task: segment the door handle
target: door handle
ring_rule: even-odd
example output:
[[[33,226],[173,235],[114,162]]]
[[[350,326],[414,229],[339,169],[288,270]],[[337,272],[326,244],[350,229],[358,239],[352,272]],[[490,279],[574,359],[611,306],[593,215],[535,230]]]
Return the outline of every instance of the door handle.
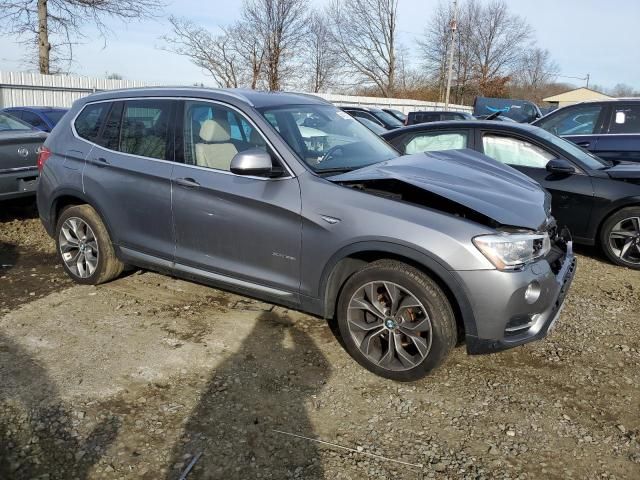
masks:
[[[186,177],[188,178],[177,178],[175,181],[178,185],[189,188],[195,188],[200,187],[200,185],[197,181],[192,178]]]
[[[99,167],[105,167],[110,165],[109,161],[106,158],[102,157],[98,157],[93,160],[93,163],[97,165]]]
[[[590,146],[590,142],[588,141],[584,141],[582,142],[577,142],[576,144],[581,147],[584,148],[588,148]]]

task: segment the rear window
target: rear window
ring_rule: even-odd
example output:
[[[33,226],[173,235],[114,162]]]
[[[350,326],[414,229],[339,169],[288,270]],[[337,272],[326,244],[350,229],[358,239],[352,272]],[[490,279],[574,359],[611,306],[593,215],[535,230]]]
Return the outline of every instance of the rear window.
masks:
[[[44,113],[54,126],[59,122],[66,112],[66,110],[52,110],[50,111],[44,112]]]
[[[80,137],[92,142],[96,142],[105,119],[110,103],[106,102],[101,103],[90,104],[85,107],[76,119],[74,123],[75,130]]]
[[[17,131],[32,130],[31,126],[24,122],[11,115],[4,113],[0,113],[0,131],[14,130]]]
[[[631,105],[615,108],[613,119],[608,133],[615,133],[640,134],[640,104],[636,105]]]
[[[173,101],[168,100],[137,100],[125,102],[120,133],[119,151],[140,156],[162,159],[167,159],[169,155],[170,131],[170,124]]]

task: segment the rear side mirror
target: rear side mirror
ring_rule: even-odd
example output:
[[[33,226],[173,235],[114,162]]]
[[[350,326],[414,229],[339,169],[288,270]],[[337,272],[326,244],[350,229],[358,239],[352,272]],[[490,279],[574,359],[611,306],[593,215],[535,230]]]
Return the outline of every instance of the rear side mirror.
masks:
[[[230,171],[235,174],[241,175],[264,176],[270,176],[273,169],[273,164],[271,156],[264,150],[255,148],[257,149],[249,149],[236,154],[231,161],[230,167]]]
[[[573,165],[567,160],[563,159],[553,159],[548,162],[546,166],[546,170],[551,173],[562,174],[571,174],[575,173],[575,169]]]

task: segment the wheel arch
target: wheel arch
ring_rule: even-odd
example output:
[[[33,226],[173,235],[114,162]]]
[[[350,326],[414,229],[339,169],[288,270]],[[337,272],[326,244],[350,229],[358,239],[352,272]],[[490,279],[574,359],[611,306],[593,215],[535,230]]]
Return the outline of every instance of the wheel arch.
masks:
[[[604,225],[608,219],[622,210],[626,208],[635,207],[640,208],[640,197],[629,197],[631,198],[626,198],[620,202],[617,202],[609,209],[600,218],[596,228],[595,233],[596,244],[601,244],[601,238]]]
[[[55,237],[55,231],[58,220],[61,213],[64,208],[69,206],[86,204],[92,207],[97,212],[105,226],[111,240],[114,245],[117,243],[114,237],[108,220],[103,213],[89,195],[73,190],[61,190],[63,191],[57,192],[51,203],[49,214],[50,222],[50,234]]]
[[[320,287],[323,316],[327,318],[333,318],[341,290],[348,278],[365,265],[377,260],[388,259],[397,260],[412,266],[430,276],[442,289],[451,303],[462,338],[466,335],[473,335],[477,333],[475,318],[469,298],[463,286],[453,271],[447,268],[445,264],[434,256],[406,246],[386,242],[368,241],[354,244],[344,247],[333,255],[324,270]]]

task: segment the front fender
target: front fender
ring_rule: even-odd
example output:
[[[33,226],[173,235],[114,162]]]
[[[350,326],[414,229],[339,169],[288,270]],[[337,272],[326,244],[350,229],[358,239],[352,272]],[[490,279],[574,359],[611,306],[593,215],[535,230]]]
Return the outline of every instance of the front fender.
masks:
[[[466,291],[457,274],[441,259],[428,252],[424,252],[408,246],[389,242],[372,240],[357,242],[343,247],[334,254],[327,263],[322,274],[320,286],[320,304],[322,308],[322,315],[326,318],[332,317],[335,310],[336,301],[339,290],[346,278],[333,278],[335,274],[348,277],[354,272],[339,272],[337,267],[347,258],[371,255],[381,258],[395,258],[414,265],[424,271],[440,284],[448,295],[464,324],[466,333],[473,334],[477,331],[474,314]]]

